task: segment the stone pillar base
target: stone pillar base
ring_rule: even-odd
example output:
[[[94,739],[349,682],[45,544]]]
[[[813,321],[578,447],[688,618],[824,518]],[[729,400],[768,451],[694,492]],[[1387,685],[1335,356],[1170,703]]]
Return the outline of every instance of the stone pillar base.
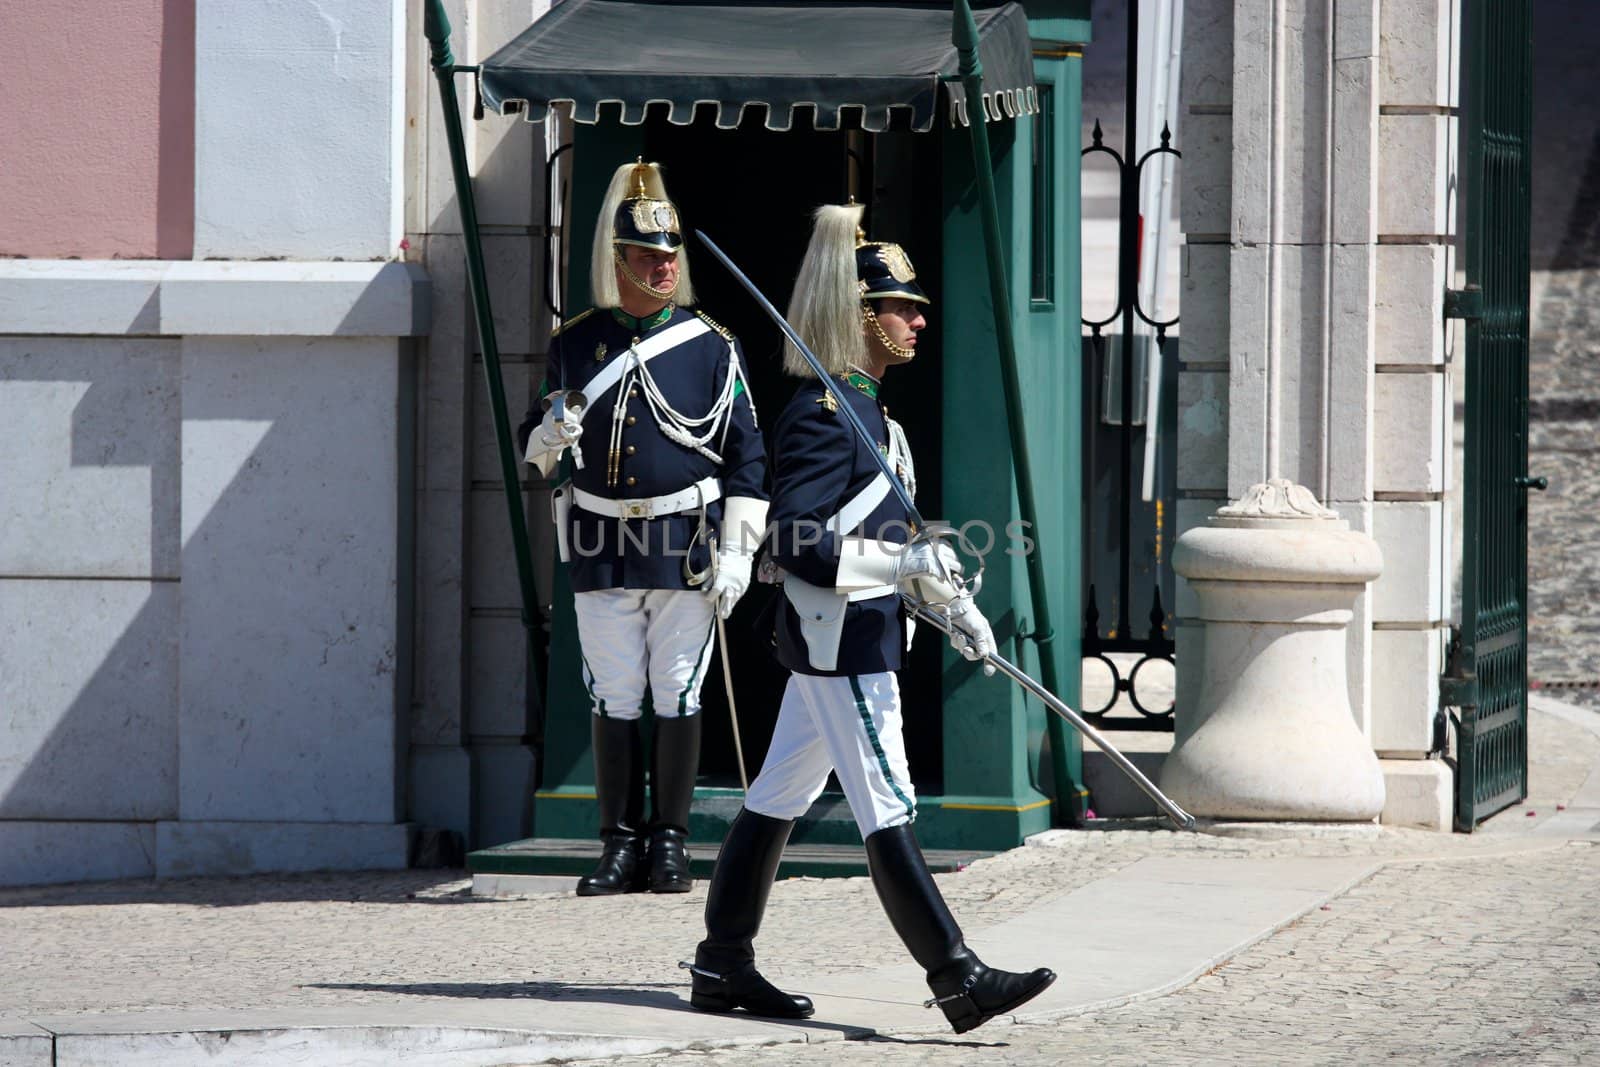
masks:
[[[1381,816],[1383,825],[1419,828],[1449,833],[1453,828],[1454,792],[1454,776],[1449,766],[1440,760],[1381,759],[1379,763],[1384,779],[1386,797]]]
[[[1356,598],[1382,568],[1377,544],[1319,505],[1305,488],[1277,480],[1253,487],[1239,503],[1221,509],[1205,526],[1189,530],[1177,542],[1172,565],[1194,590],[1205,629],[1204,675],[1194,707],[1205,710],[1203,721],[1177,744],[1161,768],[1161,788],[1196,816],[1231,821],[1367,822],[1381,814],[1385,787],[1372,748],[1355,723],[1348,696],[1345,635]]]

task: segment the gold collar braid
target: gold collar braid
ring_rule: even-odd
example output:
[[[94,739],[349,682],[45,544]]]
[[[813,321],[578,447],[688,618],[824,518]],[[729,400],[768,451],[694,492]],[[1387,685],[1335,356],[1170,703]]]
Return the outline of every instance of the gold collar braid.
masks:
[[[875,312],[869,302],[863,300],[861,304],[863,319],[866,325],[890,354],[902,360],[908,360],[914,357],[915,353],[914,349],[896,344],[888,336],[882,327]]]
[[[613,249],[614,261],[628,280],[637,288],[644,293],[656,299],[670,299],[675,293],[682,275],[674,281],[670,289],[662,290],[657,290],[631,270],[620,247],[614,244]]]

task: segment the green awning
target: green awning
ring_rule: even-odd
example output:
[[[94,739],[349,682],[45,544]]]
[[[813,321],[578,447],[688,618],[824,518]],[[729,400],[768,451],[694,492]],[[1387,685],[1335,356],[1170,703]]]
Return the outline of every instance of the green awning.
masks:
[[[552,103],[569,106],[575,121],[589,125],[609,116],[629,125],[643,123],[648,105],[665,105],[670,122],[686,126],[701,109],[714,109],[718,127],[734,128],[751,108],[763,110],[767,128],[786,131],[803,115],[818,129],[839,129],[841,114],[858,113],[862,127],[875,132],[887,129],[897,108],[918,132],[932,128],[942,85],[951,123],[967,123],[967,101],[956,76],[959,58],[951,41],[952,14],[948,5],[877,2],[649,2],[645,0],[564,0],[482,64],[480,83],[485,105],[504,114],[521,112],[532,122],[543,118]],[[1021,5],[1013,1],[977,11],[985,91],[983,105],[990,122],[1036,112],[1037,103],[1027,22]]]

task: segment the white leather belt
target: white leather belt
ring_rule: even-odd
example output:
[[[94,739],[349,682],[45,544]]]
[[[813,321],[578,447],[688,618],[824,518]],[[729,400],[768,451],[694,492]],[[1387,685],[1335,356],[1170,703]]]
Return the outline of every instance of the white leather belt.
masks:
[[[703,319],[695,318],[676,324],[621,352],[583,385],[582,390],[591,405],[615,387],[632,362],[630,356],[635,357],[640,365],[669,350],[709,332],[710,328]]]
[[[873,480],[845,504],[840,511],[829,519],[827,525],[828,530],[841,536],[851,533],[862,524],[869,514],[889,495],[891,488],[888,478],[880,471]]]
[[[721,498],[722,492],[718,479],[708,476],[688,488],[675,493],[646,498],[607,498],[572,487],[573,501],[577,507],[592,513],[620,519],[646,519],[671,515],[698,509],[703,502],[708,504]]]

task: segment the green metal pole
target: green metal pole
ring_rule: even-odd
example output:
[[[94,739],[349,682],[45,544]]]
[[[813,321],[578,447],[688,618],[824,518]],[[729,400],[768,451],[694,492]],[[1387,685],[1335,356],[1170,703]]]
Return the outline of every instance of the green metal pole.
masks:
[[[449,44],[450,26],[442,0],[427,0],[424,15],[424,33],[430,44],[431,64],[438,82],[455,187],[463,229],[469,283],[472,294],[516,560],[521,597],[521,617],[527,638],[529,688],[543,696],[543,683],[536,656],[535,620],[538,616],[538,601],[525,518],[521,500],[518,469],[508,418],[496,333],[492,316],[471,177],[468,166],[454,78],[457,71]]]
[[[977,27],[968,0],[955,0],[953,38],[960,60],[959,71],[964,90],[988,265],[996,338],[1007,412],[1012,457],[1021,519],[1032,529],[1037,529],[1037,515],[1012,326],[1004,253],[982,93],[982,74]],[[1035,549],[1026,557],[1034,621],[1033,640],[1038,644],[1042,683],[1051,693],[1059,693],[1058,674],[1049,644],[1054,636],[1050,613],[1040,538],[1034,538]],[[1055,791],[1053,812],[1057,825],[1077,824],[1083,816],[1082,786],[1068,773],[1066,727],[1057,716],[1047,716]]]

